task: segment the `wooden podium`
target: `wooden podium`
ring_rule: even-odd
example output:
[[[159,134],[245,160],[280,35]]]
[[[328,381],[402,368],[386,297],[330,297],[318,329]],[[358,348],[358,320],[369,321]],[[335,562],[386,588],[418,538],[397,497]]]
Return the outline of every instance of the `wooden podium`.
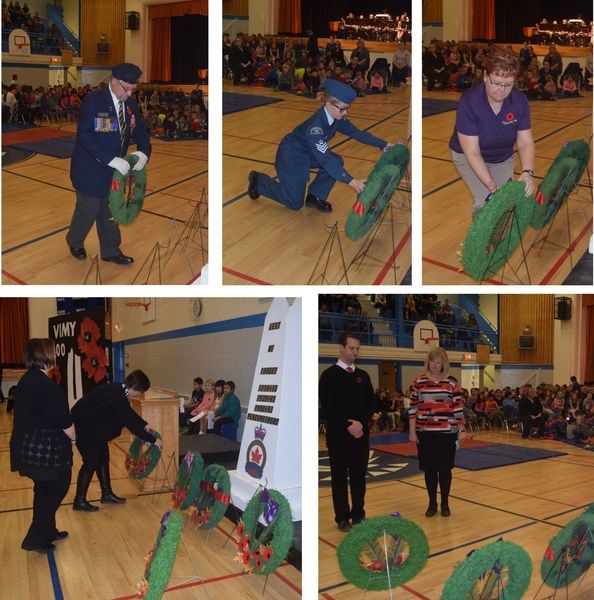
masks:
[[[156,489],[173,486],[179,463],[179,418],[180,396],[173,392],[151,387],[146,393],[131,400],[131,406],[149,425],[160,433],[164,442],[161,459],[155,470],[143,482],[142,490],[152,487]],[[165,472],[165,467],[170,467],[166,479]]]

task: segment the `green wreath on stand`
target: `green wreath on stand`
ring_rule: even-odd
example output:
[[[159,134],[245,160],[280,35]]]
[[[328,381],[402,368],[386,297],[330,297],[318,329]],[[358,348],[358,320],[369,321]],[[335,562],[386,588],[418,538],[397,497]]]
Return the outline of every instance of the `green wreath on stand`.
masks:
[[[552,539],[547,548],[541,564],[541,574],[544,582],[549,586],[555,588],[564,587],[579,578],[594,562],[594,504],[591,504],[581,516],[571,521]]]
[[[184,522],[183,516],[180,512],[169,509],[162,517],[161,524],[154,546],[146,558],[145,571],[143,578],[137,588],[137,599],[154,600],[160,600],[170,578]]]
[[[132,154],[128,154],[124,158],[130,165],[130,169],[127,175],[122,175],[119,170],[115,169],[113,174],[108,201],[111,214],[117,223],[125,225],[131,223],[136,219],[142,208],[146,191],[147,176],[146,168],[136,171],[132,169],[140,158],[136,155]]]
[[[529,584],[532,570],[532,565],[530,557],[526,551],[515,543],[504,541],[500,539],[470,553],[464,561],[458,564],[444,586],[440,600],[461,600],[471,598],[483,598],[507,600],[521,600]]]
[[[195,500],[200,492],[200,484],[202,480],[204,471],[204,463],[201,454],[197,452],[188,451],[180,465],[172,497],[172,505],[175,510],[187,510]]]
[[[347,218],[345,226],[345,233],[350,240],[358,240],[370,230],[378,219],[383,213],[406,171],[409,159],[409,151],[407,147],[401,144],[397,144],[384,153],[374,167],[366,182],[365,189],[358,197]]]
[[[492,195],[490,200],[479,212],[469,229],[462,246],[461,260],[464,271],[475,280],[481,281],[493,275],[502,267],[518,246],[530,222],[535,204],[533,196],[526,198],[524,181],[512,181],[503,185]]]
[[[230,495],[231,486],[229,476],[227,471],[224,467],[214,464],[206,467],[200,486],[200,492],[198,496],[191,505],[189,511],[189,518],[194,524],[196,528],[212,529],[218,524],[224,515],[231,500]]]
[[[238,553],[235,560],[242,563],[246,572],[267,575],[273,572],[286,558],[292,543],[294,529],[290,505],[287,500],[279,491],[264,489],[255,494],[248,503],[237,528],[238,536]],[[264,522],[264,526],[258,534],[258,522],[261,515]]]
[[[398,516],[384,516],[369,519],[351,529],[343,539],[337,551],[337,556],[340,568],[346,579],[361,589],[372,590],[385,590],[401,585],[419,573],[428,560],[429,548],[426,535],[416,523]]]
[[[552,220],[567,197],[578,184],[586,168],[590,155],[589,145],[582,139],[565,144],[547,172],[535,196],[536,202],[531,221],[531,225],[536,229],[541,229]]]
[[[158,446],[151,444],[141,453],[143,446],[146,442],[140,438],[134,436],[125,459],[125,468],[128,475],[135,479],[144,479],[152,472],[158,463],[161,455],[161,450]],[[163,439],[159,432],[150,429],[148,431],[158,439]]]

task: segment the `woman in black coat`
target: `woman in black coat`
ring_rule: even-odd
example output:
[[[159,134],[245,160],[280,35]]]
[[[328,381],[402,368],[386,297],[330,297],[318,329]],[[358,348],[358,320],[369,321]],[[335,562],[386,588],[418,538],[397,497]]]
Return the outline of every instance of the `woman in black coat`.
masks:
[[[128,375],[123,383],[113,383],[99,386],[80,398],[72,408],[72,413],[77,431],[77,447],[84,461],[78,474],[76,495],[73,504],[73,509],[91,512],[99,509],[86,500],[86,494],[94,473],[97,472],[101,490],[101,503],[124,503],[125,499],[115,495],[111,488],[109,469],[109,453],[108,442],[120,436],[124,426],[138,437],[162,448],[163,442],[147,431],[148,425],[130,406],[130,399],[144,393],[151,386],[148,377],[140,370],[135,370]]]
[[[33,338],[27,342],[25,350],[25,362],[28,370],[19,381],[14,394],[14,425],[10,442],[11,460],[11,470],[34,480],[33,517],[30,528],[21,545],[22,549],[43,552],[55,549],[53,542],[67,537],[67,531],[57,531],[55,517],[57,510],[68,491],[71,479],[72,461],[72,445],[76,440],[75,428],[70,414],[66,397],[56,382],[49,378],[48,373],[56,365],[55,344],[54,340]]]

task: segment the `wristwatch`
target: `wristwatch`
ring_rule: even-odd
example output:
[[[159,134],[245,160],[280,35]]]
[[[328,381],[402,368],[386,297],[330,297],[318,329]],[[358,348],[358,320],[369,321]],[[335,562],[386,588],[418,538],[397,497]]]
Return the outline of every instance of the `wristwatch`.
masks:
[[[534,177],[534,170],[532,169],[525,169],[521,172],[523,173],[527,173],[532,177]]]

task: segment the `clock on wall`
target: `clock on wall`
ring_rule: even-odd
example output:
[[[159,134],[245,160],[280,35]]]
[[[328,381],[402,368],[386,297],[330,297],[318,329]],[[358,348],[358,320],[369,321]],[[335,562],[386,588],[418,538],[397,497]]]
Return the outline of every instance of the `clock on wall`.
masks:
[[[197,318],[201,316],[203,306],[201,300],[197,298],[196,298],[191,301],[192,312],[194,317]]]

